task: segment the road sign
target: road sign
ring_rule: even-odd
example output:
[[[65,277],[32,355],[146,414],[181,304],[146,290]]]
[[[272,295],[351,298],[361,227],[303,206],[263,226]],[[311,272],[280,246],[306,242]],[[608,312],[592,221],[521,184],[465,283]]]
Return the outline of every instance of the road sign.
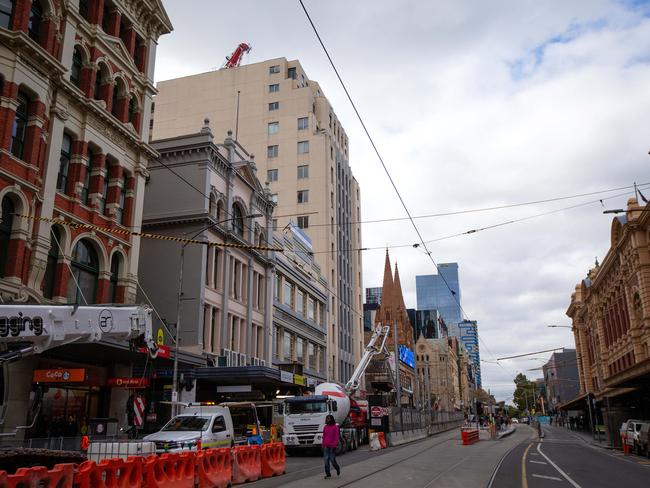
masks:
[[[157,337],[156,341],[157,345],[161,346],[164,345],[164,332],[162,328],[159,328],[157,332]]]
[[[383,411],[382,407],[378,406],[374,406],[370,408],[371,416],[372,417],[380,417],[383,415]]]

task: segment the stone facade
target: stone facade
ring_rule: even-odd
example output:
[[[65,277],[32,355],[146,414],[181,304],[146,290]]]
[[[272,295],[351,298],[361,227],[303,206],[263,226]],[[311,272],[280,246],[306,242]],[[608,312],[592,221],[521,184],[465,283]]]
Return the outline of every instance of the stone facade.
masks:
[[[616,433],[621,421],[632,415],[636,418],[647,418],[650,414],[650,400],[648,396],[647,384],[650,375],[650,206],[641,207],[635,199],[629,199],[625,215],[615,217],[612,222],[610,248],[602,262],[589,271],[588,276],[575,288],[567,314],[572,319],[579,373],[580,393],[588,398],[594,398],[597,403],[595,415],[603,417],[612,441],[616,442],[618,437]]]

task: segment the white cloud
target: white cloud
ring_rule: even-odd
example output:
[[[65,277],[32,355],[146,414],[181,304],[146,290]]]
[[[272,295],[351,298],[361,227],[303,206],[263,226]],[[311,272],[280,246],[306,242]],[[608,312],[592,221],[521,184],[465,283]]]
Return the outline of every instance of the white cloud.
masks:
[[[650,180],[647,169],[650,68],[650,20],[625,3],[589,0],[570,2],[406,2],[333,0],[305,2],[413,214],[488,206],[605,189]],[[459,262],[464,309],[479,323],[484,359],[560,346],[573,346],[570,330],[546,328],[546,324],[569,324],[564,314],[574,287],[609,246],[609,219],[599,203],[430,245],[437,262]],[[242,1],[223,2],[164,0],[176,31],[160,40],[157,62],[157,80],[201,72],[219,65],[241,40],[253,43],[247,63],[280,56],[300,59],[310,77],[321,83],[351,139],[351,164],[362,189],[362,218],[369,219],[404,216],[396,198],[297,2]],[[588,198],[500,211],[416,221],[426,240],[598,198]],[[405,248],[390,251],[399,266],[407,305],[415,306],[415,275],[434,271],[421,249]],[[524,359],[497,365],[483,362],[483,383],[502,399],[511,394],[514,373],[542,364]],[[417,239],[409,223],[363,225],[364,247],[414,243]],[[384,252],[371,250],[364,254],[364,286],[380,285]],[[626,196],[603,202],[609,208],[625,206]]]

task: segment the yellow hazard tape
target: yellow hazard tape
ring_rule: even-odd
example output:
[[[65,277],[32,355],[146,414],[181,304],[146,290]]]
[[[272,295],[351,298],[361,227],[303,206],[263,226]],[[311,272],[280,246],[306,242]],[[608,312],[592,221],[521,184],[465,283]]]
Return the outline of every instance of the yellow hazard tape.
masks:
[[[64,225],[74,229],[87,229],[116,234],[138,236],[144,238],[163,240],[183,243],[188,244],[200,244],[215,247],[233,248],[268,251],[284,252],[283,248],[267,246],[255,246],[230,243],[223,243],[207,242],[201,240],[170,236],[118,229],[113,229],[85,223],[69,222],[60,219],[14,214],[15,216],[29,219],[42,221],[54,224]]]

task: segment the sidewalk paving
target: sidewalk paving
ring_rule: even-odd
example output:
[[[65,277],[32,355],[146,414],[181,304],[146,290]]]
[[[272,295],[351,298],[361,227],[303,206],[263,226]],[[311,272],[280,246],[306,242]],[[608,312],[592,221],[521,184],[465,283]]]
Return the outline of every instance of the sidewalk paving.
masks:
[[[601,433],[600,441],[595,438],[591,432],[587,432],[579,430],[572,430],[565,427],[559,427],[554,425],[550,426],[551,425],[547,426],[553,429],[562,430],[578,438],[584,442],[592,445],[598,447],[606,449],[619,449],[615,447],[610,445],[606,440],[606,435]]]

